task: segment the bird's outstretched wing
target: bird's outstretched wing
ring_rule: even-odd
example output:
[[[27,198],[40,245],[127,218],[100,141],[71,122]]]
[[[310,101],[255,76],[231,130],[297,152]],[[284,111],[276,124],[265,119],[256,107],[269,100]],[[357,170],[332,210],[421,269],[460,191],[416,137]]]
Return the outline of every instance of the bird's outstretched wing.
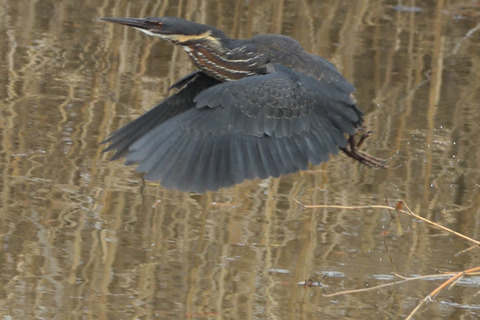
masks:
[[[179,90],[159,103],[143,115],[111,134],[102,144],[109,143],[109,146],[103,150],[103,152],[117,150],[110,160],[116,160],[128,154],[130,145],[137,140],[167,120],[195,106],[193,99],[197,94],[203,90],[220,82],[200,71],[196,71],[181,79],[169,88]]]
[[[127,164],[138,164],[137,171],[146,173],[145,177],[150,180],[160,180],[165,187],[172,187],[180,190],[202,192],[229,186],[254,177],[267,178],[306,169],[309,162],[316,164],[328,160],[330,154],[338,154],[338,148],[346,145],[345,134],[354,134],[355,128],[362,122],[362,114],[349,95],[334,89],[326,82],[318,81],[277,64],[273,73],[245,78],[237,81],[222,83],[209,87],[186,103],[196,103],[196,108],[189,108],[159,125],[151,126],[134,139],[130,139],[123,133],[114,141],[118,146],[124,139],[136,141],[122,148],[122,155],[126,154]]]

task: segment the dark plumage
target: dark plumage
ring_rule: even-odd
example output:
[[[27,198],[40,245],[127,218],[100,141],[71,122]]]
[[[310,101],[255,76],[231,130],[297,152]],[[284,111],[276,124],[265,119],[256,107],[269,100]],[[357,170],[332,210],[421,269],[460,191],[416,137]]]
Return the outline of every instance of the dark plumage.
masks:
[[[145,179],[160,180],[163,186],[188,191],[202,192],[230,186],[246,179],[274,177],[306,169],[309,163],[317,164],[329,160],[329,154],[337,154],[340,148],[350,156],[369,165],[383,165],[375,159],[357,151],[352,140],[357,128],[363,122],[362,113],[355,104],[350,94],[354,91],[354,87],[341,75],[331,63],[317,56],[306,53],[294,39],[278,35],[259,35],[247,40],[228,39],[219,29],[177,18],[166,17],[141,19],[119,18],[102,18],[104,20],[134,27],[150,35],[159,37],[175,44],[183,46],[200,70],[185,77],[171,87],[178,90],[137,119],[112,134],[103,142],[110,144],[104,151],[115,150],[112,160],[126,156],[126,164],[138,164],[137,171],[145,172]]]

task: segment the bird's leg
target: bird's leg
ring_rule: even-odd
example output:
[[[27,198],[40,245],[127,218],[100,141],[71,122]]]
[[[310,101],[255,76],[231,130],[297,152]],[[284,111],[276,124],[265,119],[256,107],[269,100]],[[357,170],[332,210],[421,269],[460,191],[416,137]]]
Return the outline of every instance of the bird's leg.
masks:
[[[356,148],[360,148],[363,143],[366,139],[370,137],[370,136],[373,131],[369,130],[367,131],[361,135],[360,139],[356,145]]]
[[[388,168],[386,159],[377,158],[359,150],[359,148],[367,138],[371,135],[372,131],[368,131],[362,134],[358,142],[356,142],[355,136],[360,132],[357,131],[354,135],[350,135],[348,139],[345,147],[341,149],[346,155],[360,162],[365,165],[372,167]]]

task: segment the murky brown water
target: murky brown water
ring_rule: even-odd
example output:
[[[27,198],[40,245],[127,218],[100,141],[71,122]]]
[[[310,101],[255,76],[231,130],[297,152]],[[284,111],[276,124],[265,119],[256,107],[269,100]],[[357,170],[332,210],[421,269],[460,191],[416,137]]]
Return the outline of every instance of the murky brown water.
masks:
[[[480,0],[414,2],[380,1],[96,1],[0,0],[0,105],[1,109],[0,190],[0,317],[4,319],[402,319],[442,281],[418,281],[363,293],[326,298],[323,294],[392,282],[393,271],[407,277],[468,269],[480,265],[479,249],[459,253],[471,244],[404,215],[398,217],[405,233],[397,235],[388,210],[303,209],[294,200],[307,204],[382,205],[402,197],[415,212],[473,238],[480,240]],[[98,144],[106,136],[165,97],[168,86],[194,68],[182,50],[133,30],[97,21],[100,16],[165,16],[179,16],[219,27],[232,37],[247,38],[258,33],[281,33],[298,39],[307,50],[330,59],[357,88],[356,98],[366,114],[366,125],[377,133],[365,144],[371,154],[391,158],[396,170],[371,170],[341,155],[311,170],[275,179],[248,181],[234,187],[203,195],[176,192],[145,181],[130,167],[124,167],[120,161],[110,163]],[[466,277],[420,310],[415,319],[475,319],[480,318],[479,277]],[[296,283],[310,278],[323,283],[325,288],[300,286]]]

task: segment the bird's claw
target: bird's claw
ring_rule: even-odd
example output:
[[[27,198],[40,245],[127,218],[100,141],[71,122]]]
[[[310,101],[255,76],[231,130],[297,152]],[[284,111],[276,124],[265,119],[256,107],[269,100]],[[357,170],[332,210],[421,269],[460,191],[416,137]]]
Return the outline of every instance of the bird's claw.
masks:
[[[372,156],[366,153],[359,150],[360,146],[364,143],[364,141],[374,132],[370,130],[362,134],[357,143],[355,138],[359,132],[357,131],[354,135],[350,135],[348,139],[345,147],[341,149],[346,155],[370,167],[388,168],[388,162],[386,159],[378,158]]]

